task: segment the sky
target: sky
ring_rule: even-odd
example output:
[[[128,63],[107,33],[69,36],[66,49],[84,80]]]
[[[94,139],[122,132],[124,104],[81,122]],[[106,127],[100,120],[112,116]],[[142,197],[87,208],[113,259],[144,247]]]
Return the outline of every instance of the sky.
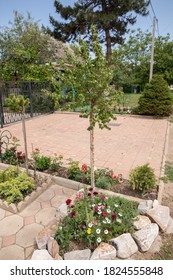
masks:
[[[25,15],[27,14],[27,11],[30,12],[32,17],[36,20],[40,20],[40,25],[48,26],[50,27],[49,19],[49,15],[52,15],[55,19],[60,19],[55,12],[54,4],[54,0],[0,0],[0,26],[7,26],[9,21],[13,19],[13,11],[16,10],[21,13]],[[154,9],[155,14],[158,20],[158,24],[156,32],[156,36],[160,35],[161,36],[166,36],[167,33],[169,33],[171,37],[171,40],[173,40],[173,0],[152,0],[152,4]],[[130,28],[134,29],[140,28],[144,31],[148,30],[152,32],[152,19],[154,15],[152,10],[150,6],[150,12],[149,16],[145,17],[137,16],[137,23]],[[61,0],[62,5],[71,5],[76,1],[72,0]]]

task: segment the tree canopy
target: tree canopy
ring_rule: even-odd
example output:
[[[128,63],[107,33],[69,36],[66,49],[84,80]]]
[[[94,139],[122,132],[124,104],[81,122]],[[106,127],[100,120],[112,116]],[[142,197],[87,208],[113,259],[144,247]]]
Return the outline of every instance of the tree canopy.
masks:
[[[126,92],[130,90],[130,87],[137,88],[141,91],[143,90],[145,85],[149,80],[150,62],[151,56],[152,34],[148,31],[144,32],[139,29],[135,31],[132,31],[127,41],[117,47],[113,51],[113,56],[112,60],[114,67],[114,83],[118,85],[123,87]],[[160,36],[155,39],[154,64],[154,74],[162,74],[164,78],[169,84],[173,84],[173,41],[170,40],[170,36],[168,35],[165,37]]]
[[[55,57],[54,46],[50,35],[43,34],[43,30],[39,26],[38,22],[34,21],[29,13],[26,18],[22,15],[16,11],[14,13],[14,20],[10,23],[9,27],[1,27],[0,30],[0,79],[6,81],[12,79],[31,80],[35,80],[50,79],[50,73],[49,62],[53,61]]]
[[[136,21],[137,17],[137,13],[143,16],[147,15],[147,8],[149,4],[149,0],[92,0],[80,0],[75,2],[73,7],[69,6],[63,6],[60,1],[55,0],[54,4],[56,11],[61,17],[63,21],[59,21],[54,18],[50,15],[50,22],[54,28],[52,32],[49,30],[50,33],[57,39],[67,42],[76,40],[81,34],[86,36],[90,34],[91,26],[93,24],[96,26],[99,33],[99,37],[100,43],[106,43],[107,55],[107,59],[110,60],[112,52],[112,47],[115,43],[119,43],[123,41],[123,36],[128,30],[128,26],[129,24],[133,25]]]

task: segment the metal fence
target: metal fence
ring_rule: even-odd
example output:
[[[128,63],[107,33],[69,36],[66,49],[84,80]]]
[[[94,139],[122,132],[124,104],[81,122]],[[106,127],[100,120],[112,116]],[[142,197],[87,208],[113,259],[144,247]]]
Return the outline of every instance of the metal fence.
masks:
[[[10,112],[7,106],[5,101],[9,96],[10,94],[14,94],[15,96],[22,95],[30,100],[30,104],[26,109],[25,118],[31,118],[42,114],[51,113],[54,111],[54,102],[50,94],[46,93],[52,91],[52,87],[50,83],[46,82],[40,82],[29,81],[25,82],[19,82],[15,83],[5,84],[1,87],[0,88],[0,121],[1,129],[4,125],[16,122],[21,120],[21,114],[19,113]]]

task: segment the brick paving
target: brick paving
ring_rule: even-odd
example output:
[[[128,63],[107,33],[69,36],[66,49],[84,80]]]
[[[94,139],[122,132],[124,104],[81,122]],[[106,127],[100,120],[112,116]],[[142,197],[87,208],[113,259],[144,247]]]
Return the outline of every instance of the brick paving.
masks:
[[[113,169],[115,173],[122,173],[124,177],[128,177],[130,169],[148,162],[154,169],[157,176],[160,176],[160,171],[165,142],[165,136],[167,128],[167,119],[157,119],[126,116],[118,116],[116,121],[110,122],[111,131],[105,130],[101,130],[96,127],[95,134],[95,155],[96,159],[95,163],[96,167],[108,167]],[[71,195],[76,191],[61,187],[57,185],[53,185],[21,212],[17,214],[13,214],[0,208],[0,260],[5,260],[30,259],[35,247],[35,236],[54,216],[57,208]],[[53,155],[54,153],[63,154],[65,159],[70,158],[77,160],[81,163],[89,164],[89,132],[87,131],[88,123],[88,119],[82,119],[76,114],[54,114],[45,116],[26,121],[29,153],[31,154],[32,146],[41,148],[41,152],[46,155]],[[23,149],[21,122],[4,128],[10,130],[12,134],[20,139],[21,149]]]
[[[28,206],[21,212],[16,214],[11,213],[0,208],[0,260],[21,260],[30,259],[35,247],[36,247],[35,238],[38,232],[42,230],[53,218],[55,215],[56,209],[71,195],[76,191],[70,189],[70,190],[57,185],[52,185],[32,203]]]
[[[95,130],[95,165],[97,168],[108,167],[113,169],[116,174],[121,173],[125,178],[128,177],[129,171],[139,165],[142,165],[148,162],[153,167],[157,176],[159,177],[162,158],[164,147],[166,130],[167,128],[167,119],[160,119],[146,118],[135,116],[118,116],[116,121],[111,121],[110,126],[111,130],[100,130],[97,126]],[[90,136],[87,130],[88,124],[88,119],[79,118],[78,114],[54,114],[40,117],[28,120],[26,123],[29,154],[32,152],[32,145],[40,148],[42,154],[52,156],[54,153],[63,154],[65,159],[71,158],[76,161],[80,161],[81,165],[83,163],[89,164],[90,162],[89,155],[90,157],[89,142]],[[20,139],[21,148],[23,149],[23,140],[21,123],[17,123],[3,128],[11,131],[11,133]]]

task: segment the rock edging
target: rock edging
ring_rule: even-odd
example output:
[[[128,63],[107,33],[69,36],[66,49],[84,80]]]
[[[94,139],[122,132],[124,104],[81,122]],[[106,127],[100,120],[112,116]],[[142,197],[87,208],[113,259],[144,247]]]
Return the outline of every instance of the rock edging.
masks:
[[[46,257],[58,260],[77,260],[85,259],[86,260],[103,260],[124,259],[128,259],[139,251],[143,253],[149,250],[157,239],[160,238],[159,233],[159,229],[167,233],[173,233],[173,220],[169,214],[169,208],[165,206],[159,205],[158,201],[140,201],[138,208],[140,212],[140,215],[134,219],[134,226],[136,230],[132,235],[129,233],[125,233],[117,237],[112,239],[107,243],[101,242],[92,254],[90,249],[79,250],[68,252],[62,258],[59,254],[59,245],[54,238],[58,224],[64,217],[67,213],[67,209],[66,205],[62,204],[57,210],[56,217],[37,235],[36,240],[38,250],[43,251],[43,258],[41,252],[37,253],[38,256],[37,259],[45,259],[45,251],[47,249],[49,256],[46,252]],[[152,211],[152,219],[148,213],[149,211]],[[159,213],[160,220],[158,217],[159,216],[154,214],[160,212]],[[30,259],[35,259],[35,255]],[[164,227],[162,227],[162,223],[164,223]]]

